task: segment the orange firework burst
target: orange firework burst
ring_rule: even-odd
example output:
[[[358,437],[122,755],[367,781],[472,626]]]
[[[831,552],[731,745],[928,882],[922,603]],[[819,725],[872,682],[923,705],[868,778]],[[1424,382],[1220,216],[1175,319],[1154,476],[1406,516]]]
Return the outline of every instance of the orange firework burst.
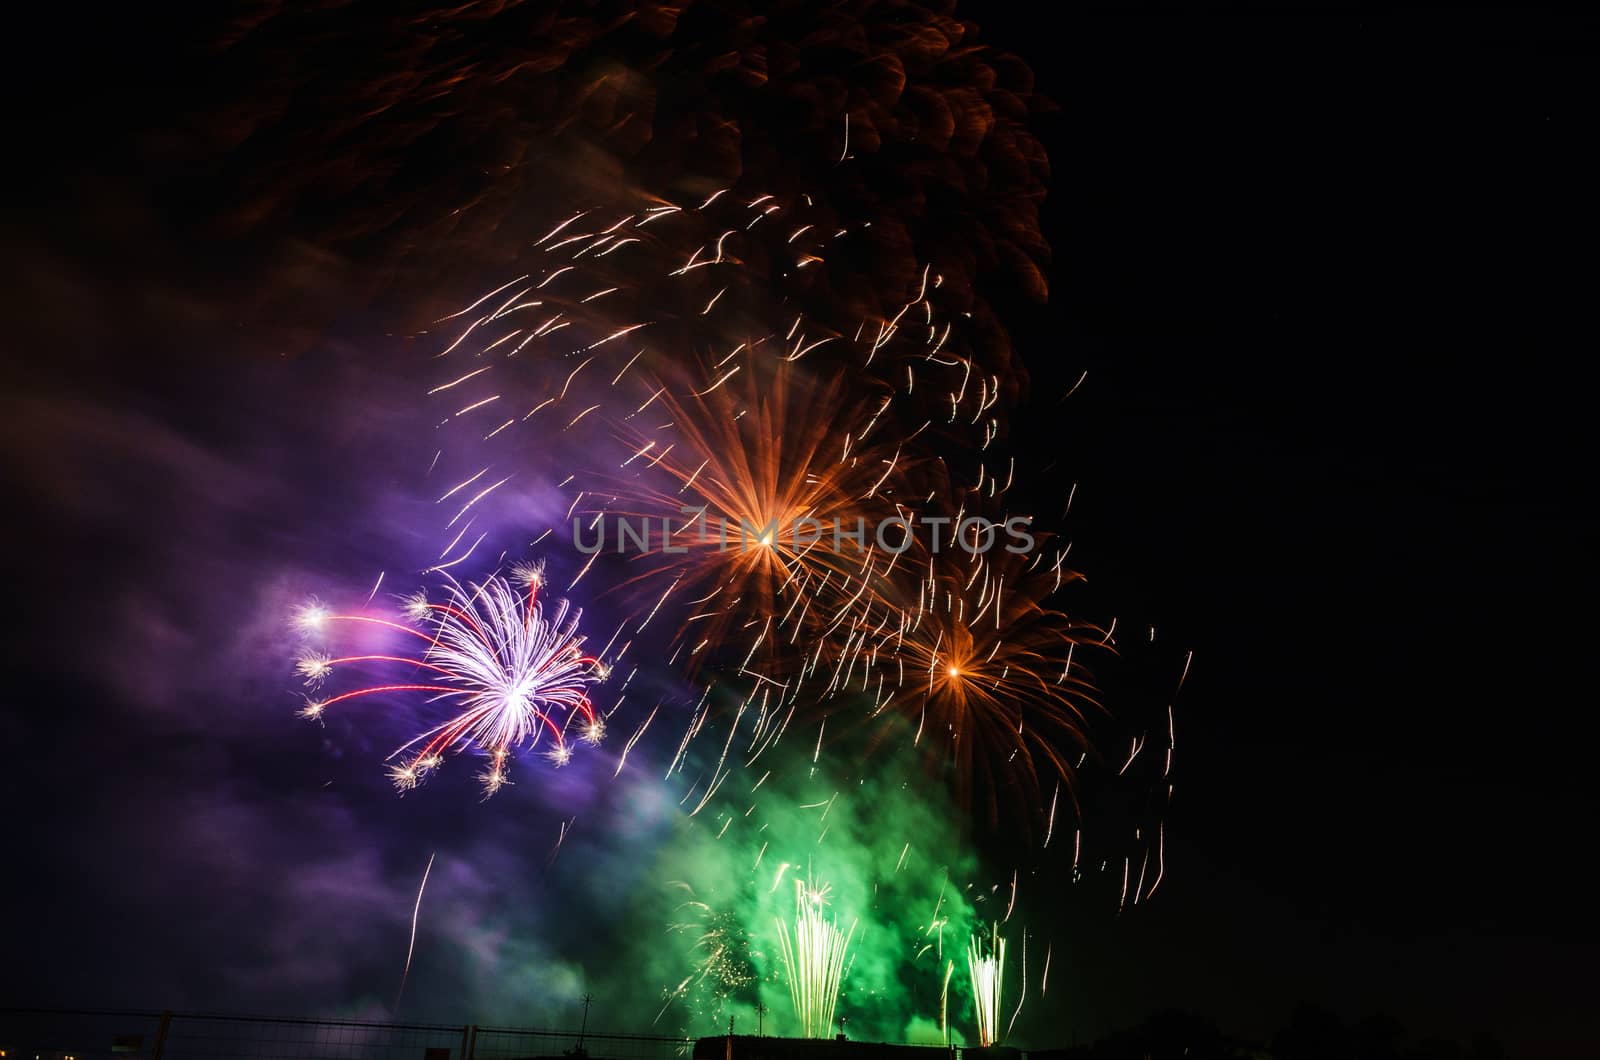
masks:
[[[813,638],[859,623],[882,605],[881,581],[895,563],[896,538],[885,549],[878,540],[879,524],[898,513],[893,497],[901,458],[899,448],[872,440],[888,397],[859,399],[847,394],[843,382],[815,383],[787,361],[750,352],[741,363],[723,366],[706,386],[680,397],[661,387],[656,398],[666,422],[652,438],[640,439],[630,465],[641,465],[641,473],[624,487],[618,520],[637,516],[656,528],[671,527],[670,541],[648,551],[649,570],[632,580],[664,580],[692,612],[679,633],[693,655],[736,632],[751,643],[746,662],[762,647],[769,663],[779,643],[808,647]]]
[[[1043,778],[1054,772],[1072,791],[1076,765],[1070,757],[1086,749],[1086,710],[1097,706],[1077,651],[1081,645],[1102,643],[1103,633],[1045,605],[1052,579],[1028,572],[1018,555],[978,556],[968,569],[929,570],[904,626],[882,643],[883,666],[897,686],[893,696],[880,703],[877,714],[890,707],[916,722],[916,742],[931,740],[948,763],[962,801],[973,799],[980,784],[987,792],[991,820],[996,820],[1003,791],[1036,815],[1042,808]]]

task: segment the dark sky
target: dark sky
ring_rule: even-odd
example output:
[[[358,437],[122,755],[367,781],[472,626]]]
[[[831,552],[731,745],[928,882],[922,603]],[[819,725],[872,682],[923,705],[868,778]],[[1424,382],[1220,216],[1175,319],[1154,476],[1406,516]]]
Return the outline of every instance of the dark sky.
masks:
[[[1074,509],[1075,546],[1096,557],[1099,588],[1197,656],[1182,708],[1185,786],[1172,829],[1191,868],[1177,894],[1125,927],[1116,948],[1155,1002],[1194,1007],[1238,1026],[1273,1022],[1294,993],[1348,1013],[1387,1008],[1421,1031],[1485,1023],[1536,1056],[1594,1048],[1580,988],[1597,926],[1582,885],[1593,717],[1587,705],[1596,541],[1589,490],[1592,325],[1583,304],[1596,272],[1584,249],[1597,230],[1590,151],[1597,26],[1505,16],[1085,16],[1049,36],[1049,57],[1027,50],[1028,25],[995,13],[986,28],[1034,59],[1044,89],[1063,103],[1047,139],[1056,166],[1046,228],[1057,255],[1054,299],[1025,340],[1040,397],[1089,370],[1064,422],[1035,421],[1079,487]]]
[[[1597,931],[1591,886],[1592,603],[1597,585],[1591,487],[1596,217],[1594,152],[1600,24],[1534,16],[1414,14],[1075,13],[1044,25],[1032,5],[973,7],[986,39],[1023,56],[1059,109],[1038,123],[1053,166],[1043,225],[1054,254],[1049,304],[1002,298],[1000,309],[1033,385],[1016,427],[1041,509],[1077,487],[1068,526],[1092,610],[1158,635],[1155,667],[1195,654],[1178,706],[1178,794],[1167,823],[1168,883],[1136,916],[1066,908],[1075,956],[1058,978],[1087,1037],[1166,1008],[1194,1009],[1239,1035],[1270,1034],[1304,998],[1351,1017],[1390,1011],[1419,1036],[1492,1031],[1520,1056],[1587,1056],[1600,1046],[1590,1010]],[[234,369],[207,314],[170,296],[207,264],[190,213],[152,193],[162,180],[100,156],[163,127],[135,102],[168,103],[184,91],[142,60],[164,56],[161,26],[139,24],[46,33],[26,130],[40,135],[12,207],[14,265],[32,272],[5,300],[16,313],[6,436],[22,499],[11,553],[27,598],[58,590],[84,601],[88,645],[66,647],[61,604],[20,605],[8,650],[22,679],[6,692],[6,939],[0,998],[60,1005],[151,1003],[99,968],[82,976],[44,952],[62,948],[104,965],[129,917],[131,946],[158,946],[161,920],[233,908],[195,886],[180,904],[154,898],[160,849],[105,813],[126,792],[162,792],[146,805],[184,804],[183,790],[215,783],[214,734],[152,732],[146,709],[106,698],[65,660],[120,650],[119,626],[151,618],[128,602],[153,577],[149,498],[119,496],[115,465],[124,422],[193,474],[232,481],[212,535],[258,534],[269,548],[292,522],[272,481],[293,474],[326,489],[316,459],[285,454],[274,438],[305,429],[316,410],[272,409],[238,420],[241,388],[300,393],[254,361]],[[233,750],[226,766],[268,793],[276,761]],[[151,340],[148,320],[180,320],[205,339]],[[339,322],[340,339],[386,329],[376,310]],[[103,843],[108,859],[94,870],[49,867]],[[268,1008],[240,982],[214,1008]],[[184,575],[206,583],[230,574],[202,555]],[[126,335],[105,313],[128,311],[131,288],[144,290]],[[119,536],[118,505],[137,515]],[[364,434],[330,444],[378,446]]]

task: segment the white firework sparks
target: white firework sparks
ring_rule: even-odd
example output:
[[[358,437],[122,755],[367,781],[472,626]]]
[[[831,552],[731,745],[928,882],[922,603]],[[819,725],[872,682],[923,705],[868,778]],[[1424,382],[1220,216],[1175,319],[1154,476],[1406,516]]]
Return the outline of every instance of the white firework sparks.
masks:
[[[508,783],[506,763],[515,749],[543,748],[546,757],[558,766],[570,760],[573,745],[567,731],[573,725],[576,737],[594,745],[604,736],[604,722],[589,700],[588,687],[605,676],[603,663],[583,651],[584,637],[577,631],[581,612],[558,600],[548,614],[537,593],[543,582],[535,566],[521,567],[509,578],[496,575],[477,585],[448,581],[445,597],[436,603],[420,592],[402,600],[403,622],[366,614],[339,615],[315,605],[315,625],[305,623],[306,608],[297,622],[302,629],[322,629],[337,621],[367,623],[408,634],[427,645],[418,655],[365,654],[336,657],[315,649],[302,654],[295,667],[310,686],[318,686],[343,664],[392,663],[426,673],[430,683],[377,684],[306,703],[300,715],[319,720],[328,708],[347,700],[379,694],[417,692],[429,694],[429,702],[448,702],[453,712],[450,718],[397,749],[389,776],[401,791],[412,789],[438,767],[446,751],[473,748],[488,755],[489,766],[479,775],[489,796]]]

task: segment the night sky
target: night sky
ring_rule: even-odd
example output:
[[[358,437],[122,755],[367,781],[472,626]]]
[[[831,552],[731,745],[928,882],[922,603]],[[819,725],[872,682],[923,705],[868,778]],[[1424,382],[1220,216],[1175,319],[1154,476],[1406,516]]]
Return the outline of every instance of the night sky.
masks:
[[[1161,893],[1118,917],[1115,893],[1039,877],[1029,913],[1056,939],[1050,995],[1027,1013],[1031,1045],[1084,1043],[1170,1007],[1195,1011],[1234,1035],[1265,1040],[1306,1000],[1351,1020],[1389,1012],[1417,1038],[1492,1032],[1514,1056],[1594,1056],[1591,759],[1594,747],[1592,424],[1599,24],[1523,16],[1079,12],[1045,26],[1027,5],[961,5],[985,40],[1024,59],[1055,108],[1032,121],[1052,163],[1041,227],[1052,251],[1046,304],[983,278],[1030,384],[1012,427],[1030,502],[1059,523],[1073,543],[1077,610],[1116,622],[1127,650],[1107,689],[1165,697],[1194,653],[1176,708],[1179,753]],[[442,911],[420,939],[409,1016],[458,1022],[531,1020],[509,967],[561,965],[539,989],[579,991],[560,928],[517,881],[542,871],[562,806],[626,819],[646,846],[669,811],[580,775],[542,792],[531,769],[508,806],[444,784],[401,801],[373,778],[382,736],[331,750],[294,718],[281,613],[336,577],[365,591],[384,556],[415,547],[407,473],[433,451],[403,426],[419,379],[396,281],[371,285],[394,241],[335,237],[336,193],[250,228],[226,212],[255,176],[221,150],[209,167],[193,149],[219,92],[249,98],[249,81],[190,50],[209,30],[178,12],[98,21],[61,14],[12,73],[27,100],[6,207],[5,483],[14,602],[1,726],[5,908],[0,1002],[384,1016],[422,863],[440,848]],[[562,853],[556,889],[588,887],[617,926],[649,879],[614,833]],[[454,150],[424,147],[430,170],[448,174]],[[471,285],[427,296],[457,303]]]

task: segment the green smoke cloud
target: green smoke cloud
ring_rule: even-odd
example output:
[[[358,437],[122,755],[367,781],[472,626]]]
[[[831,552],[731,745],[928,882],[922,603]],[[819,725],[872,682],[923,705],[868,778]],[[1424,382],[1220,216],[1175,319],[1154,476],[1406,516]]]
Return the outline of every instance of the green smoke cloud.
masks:
[[[700,812],[688,815],[700,798],[693,791],[656,855],[650,874],[659,884],[637,897],[661,924],[660,934],[645,945],[658,945],[666,961],[639,955],[641,964],[679,970],[665,982],[661,1025],[694,1036],[727,1032],[730,1018],[737,1033],[800,1034],[778,946],[781,924],[794,921],[796,879],[826,890],[827,911],[852,938],[836,1015],[850,1038],[921,1043],[943,1042],[941,1007],[949,969],[948,1015],[952,1042],[970,1037],[971,1005],[966,979],[965,950],[987,892],[975,886],[979,867],[943,790],[912,753],[859,755],[824,752],[816,758],[790,745],[781,759],[770,753],[749,770],[735,767]],[[699,785],[713,783],[709,763]]]

